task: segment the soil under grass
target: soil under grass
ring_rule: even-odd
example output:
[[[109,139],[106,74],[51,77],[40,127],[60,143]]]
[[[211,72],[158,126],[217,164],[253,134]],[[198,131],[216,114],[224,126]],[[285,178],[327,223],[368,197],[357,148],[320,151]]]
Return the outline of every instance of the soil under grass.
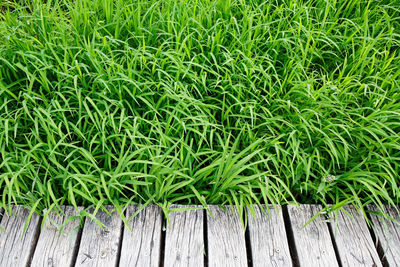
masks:
[[[219,1],[195,0],[180,1],[104,0],[5,0],[0,2],[0,193],[2,206],[17,203],[26,205],[39,212],[64,204],[89,207],[113,204],[120,210],[128,203],[159,204],[166,211],[170,204],[235,204],[239,210],[250,204],[265,203],[285,204],[290,202],[332,204],[334,210],[348,203],[361,208],[370,203],[395,205],[400,195],[400,1],[323,0]]]

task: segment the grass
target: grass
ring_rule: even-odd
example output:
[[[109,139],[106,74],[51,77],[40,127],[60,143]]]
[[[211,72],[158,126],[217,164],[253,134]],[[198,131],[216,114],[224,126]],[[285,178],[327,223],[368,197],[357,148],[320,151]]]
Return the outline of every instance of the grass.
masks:
[[[22,204],[41,214],[64,204],[101,208],[108,204],[115,205],[120,214],[129,203],[159,204],[166,212],[170,204],[233,204],[241,211],[250,204],[318,203],[335,210],[349,203],[361,209],[372,203],[379,205],[399,203],[400,188],[400,0],[334,0],[273,0],[269,1],[219,0],[146,1],[135,0],[2,0],[0,6],[0,203],[5,208],[14,203]]]

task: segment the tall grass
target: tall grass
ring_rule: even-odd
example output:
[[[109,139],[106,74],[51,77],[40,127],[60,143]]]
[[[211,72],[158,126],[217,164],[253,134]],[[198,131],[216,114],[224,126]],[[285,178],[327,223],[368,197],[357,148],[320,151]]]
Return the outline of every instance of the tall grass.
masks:
[[[14,202],[32,207],[39,212],[65,204],[101,208],[106,204],[113,204],[121,212],[128,203],[159,204],[166,211],[170,204],[234,204],[242,211],[246,205],[264,203],[284,204],[291,202],[333,204],[333,210],[350,203],[362,209],[368,204],[399,203],[400,143],[400,1],[336,0],[293,1],[193,0],[171,1],[107,0],[3,0],[0,5],[0,172],[1,204],[4,208]]]

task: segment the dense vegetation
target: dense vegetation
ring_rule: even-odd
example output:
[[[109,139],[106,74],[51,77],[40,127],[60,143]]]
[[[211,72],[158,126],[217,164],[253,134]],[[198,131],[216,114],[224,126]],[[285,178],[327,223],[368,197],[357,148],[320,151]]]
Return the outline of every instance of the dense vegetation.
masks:
[[[239,210],[249,204],[290,202],[332,204],[334,209],[346,204],[353,204],[361,208],[370,203],[398,203],[400,193],[400,1],[334,0],[271,0],[267,1],[221,0],[152,1],[130,0],[3,0],[0,4],[0,194],[2,206],[20,202],[38,211],[64,204],[102,207],[108,203],[120,208],[129,203],[156,203],[166,209],[170,203],[193,204],[237,204]]]

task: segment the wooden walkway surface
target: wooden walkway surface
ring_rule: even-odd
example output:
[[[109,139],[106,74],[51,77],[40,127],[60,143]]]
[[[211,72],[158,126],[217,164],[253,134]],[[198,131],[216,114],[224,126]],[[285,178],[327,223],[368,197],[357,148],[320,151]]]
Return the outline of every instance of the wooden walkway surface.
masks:
[[[302,205],[298,207],[289,205],[275,209],[270,205],[270,216],[267,216],[256,206],[254,218],[248,210],[248,226],[243,228],[238,213],[229,207],[223,209],[217,206],[209,206],[212,216],[204,210],[177,211],[169,214],[169,225],[158,206],[149,206],[139,212],[136,206],[130,206],[125,213],[127,218],[137,213],[127,227],[115,211],[110,216],[101,210],[95,217],[107,227],[100,228],[93,220],[86,218],[82,229],[78,217],[65,222],[66,218],[77,215],[73,207],[62,207],[65,216],[50,214],[44,223],[37,215],[32,215],[29,224],[24,224],[29,214],[26,209],[16,206],[12,215],[2,213],[0,225],[0,267],[11,266],[103,266],[108,267],[123,266],[254,266],[366,266],[370,267],[387,266],[398,266],[400,262],[400,225],[396,222],[391,221],[369,214],[373,224],[372,228],[368,227],[363,217],[351,207],[347,207],[338,213],[336,222],[330,221],[322,215],[303,228],[304,224],[319,211],[320,207],[312,205]],[[387,212],[397,220],[399,216],[395,210],[387,208]],[[60,233],[59,226],[65,223],[65,227]],[[369,210],[377,210],[371,206]],[[113,207],[108,207],[111,212]]]

